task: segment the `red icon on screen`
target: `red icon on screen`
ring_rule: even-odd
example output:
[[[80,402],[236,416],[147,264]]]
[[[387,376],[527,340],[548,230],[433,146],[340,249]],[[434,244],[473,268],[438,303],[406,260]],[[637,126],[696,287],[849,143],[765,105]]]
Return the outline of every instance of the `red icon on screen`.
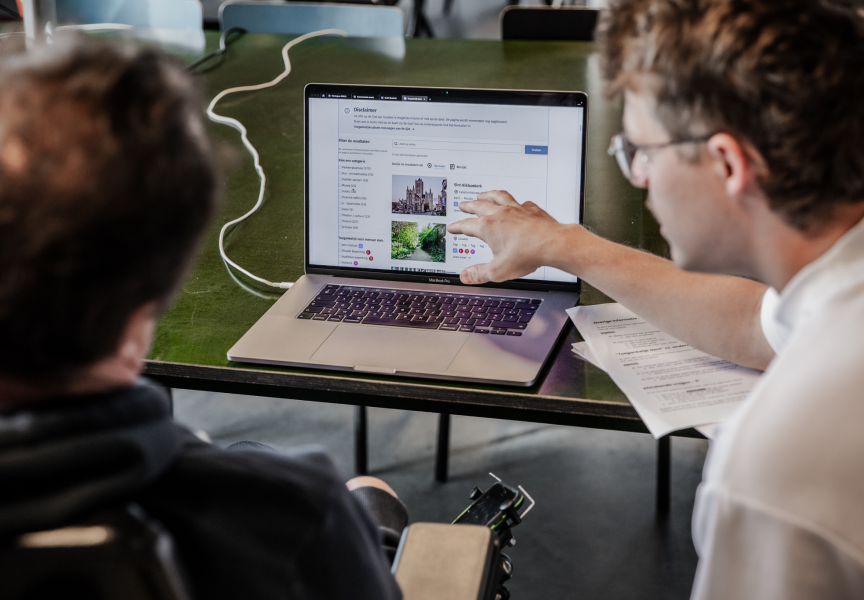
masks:
[[[463,253],[463,249],[459,249],[459,253]]]
[[[366,254],[369,255],[371,254],[371,250],[366,250]]]
[[[373,257],[371,256],[369,256],[369,261],[372,261],[373,259]]]

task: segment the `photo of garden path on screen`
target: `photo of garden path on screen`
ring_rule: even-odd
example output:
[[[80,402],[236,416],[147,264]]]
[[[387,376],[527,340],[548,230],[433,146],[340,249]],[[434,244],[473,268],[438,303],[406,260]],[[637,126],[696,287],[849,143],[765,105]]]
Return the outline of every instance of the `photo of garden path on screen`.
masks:
[[[421,225],[416,222],[393,221],[391,227],[391,258],[395,260],[407,260],[433,262],[445,262],[446,247],[445,232],[446,234],[445,224],[427,224]]]
[[[447,204],[447,178],[426,176],[392,175],[392,214],[404,214],[438,216],[446,216]]]

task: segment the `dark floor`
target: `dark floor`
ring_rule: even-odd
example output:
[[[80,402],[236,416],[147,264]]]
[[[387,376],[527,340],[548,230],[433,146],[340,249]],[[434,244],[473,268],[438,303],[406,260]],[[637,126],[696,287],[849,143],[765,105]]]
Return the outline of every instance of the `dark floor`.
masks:
[[[656,519],[654,509],[656,442],[647,435],[454,416],[451,438],[451,478],[447,484],[437,484],[432,477],[437,415],[374,408],[370,412],[370,470],[389,482],[409,507],[413,521],[451,522],[468,504],[468,492],[476,485],[485,489],[491,481],[490,471],[510,483],[523,485],[537,502],[535,509],[515,531],[518,544],[508,551],[516,567],[510,587],[514,600],[587,599],[687,599],[697,561],[690,538],[690,517],[707,447],[706,441],[675,438],[672,443],[672,509],[668,519]],[[353,407],[346,406],[176,390],[176,417],[193,428],[205,430],[219,446],[247,438],[281,448],[304,444],[323,444],[347,479],[353,475]]]

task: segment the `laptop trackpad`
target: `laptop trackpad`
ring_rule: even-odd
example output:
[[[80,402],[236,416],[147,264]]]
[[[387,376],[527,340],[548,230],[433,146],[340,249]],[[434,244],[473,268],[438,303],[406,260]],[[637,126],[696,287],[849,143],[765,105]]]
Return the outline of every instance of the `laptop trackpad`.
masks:
[[[445,371],[469,336],[463,333],[434,331],[407,328],[339,325],[309,360],[318,364],[341,365],[352,367],[374,367],[380,369],[416,372]]]

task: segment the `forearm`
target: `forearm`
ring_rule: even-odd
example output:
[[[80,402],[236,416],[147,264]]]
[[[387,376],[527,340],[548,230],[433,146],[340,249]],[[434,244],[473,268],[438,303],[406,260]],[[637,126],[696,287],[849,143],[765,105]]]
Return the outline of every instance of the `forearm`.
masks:
[[[743,366],[764,370],[775,354],[762,333],[760,318],[761,303],[767,286],[743,278],[687,272],[676,267],[671,261],[600,238],[577,225],[561,225],[554,242],[548,244],[545,263],[576,275],[650,322],[679,339],[701,350]]]

